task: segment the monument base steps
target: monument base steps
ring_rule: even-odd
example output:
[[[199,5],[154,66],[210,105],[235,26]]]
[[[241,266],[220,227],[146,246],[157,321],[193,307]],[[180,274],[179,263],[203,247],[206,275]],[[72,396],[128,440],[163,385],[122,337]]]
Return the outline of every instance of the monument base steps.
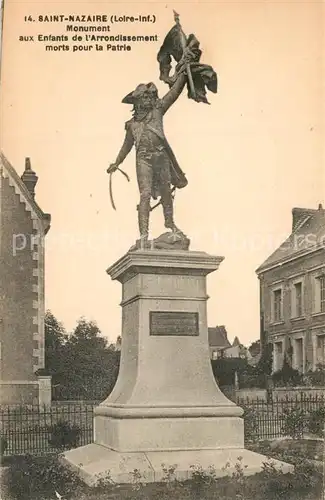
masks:
[[[75,449],[71,450],[63,455],[62,461],[74,471],[78,473],[80,478],[89,486],[95,487],[100,479],[108,479],[115,483],[123,484],[127,483],[131,484],[135,482],[135,470],[142,483],[161,482],[165,475],[164,470],[176,469],[172,477],[178,480],[189,480],[196,467],[208,473],[212,466],[217,478],[232,474],[235,470],[235,465],[241,463],[245,475],[252,475],[262,471],[263,463],[267,461],[267,457],[242,448],[228,448],[208,450],[153,451],[147,452],[119,452],[94,443]],[[276,468],[286,473],[293,472],[293,466],[279,461],[273,461]]]

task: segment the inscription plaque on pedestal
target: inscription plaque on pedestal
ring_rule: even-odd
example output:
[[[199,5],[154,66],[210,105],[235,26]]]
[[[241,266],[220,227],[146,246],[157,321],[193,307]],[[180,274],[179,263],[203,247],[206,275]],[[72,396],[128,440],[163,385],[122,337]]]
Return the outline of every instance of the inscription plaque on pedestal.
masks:
[[[198,313],[194,312],[168,311],[152,311],[150,314],[150,335],[173,336],[199,336],[199,317]]]

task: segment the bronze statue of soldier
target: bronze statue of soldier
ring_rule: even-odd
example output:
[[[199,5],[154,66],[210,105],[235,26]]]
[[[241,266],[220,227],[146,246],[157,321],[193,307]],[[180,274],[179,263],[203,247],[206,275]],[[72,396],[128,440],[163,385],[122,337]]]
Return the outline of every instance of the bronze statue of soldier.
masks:
[[[163,116],[181,94],[187,81],[186,66],[195,56],[190,51],[185,49],[182,59],[177,66],[175,74],[169,81],[171,88],[163,98],[159,99],[157,88],[154,83],[142,84],[138,85],[134,91],[125,96],[122,102],[133,105],[133,118],[125,123],[126,134],[124,142],[115,162],[107,170],[108,174],[114,172],[124,160],[135,144],[136,151],[136,166],[137,178],[140,194],[140,202],[138,206],[138,220],[141,241],[148,241],[150,206],[150,198],[157,199],[159,195],[165,221],[165,227],[176,233],[180,232],[176,225],[174,220],[172,191],[176,188],[180,189],[187,185],[187,180],[178,163],[173,152],[166,139],[163,127]]]
[[[198,102],[208,103],[206,96],[207,90],[217,93],[217,75],[211,66],[200,63],[201,52],[197,38],[192,33],[187,39],[179,22],[179,15],[174,11],[175,24],[166,36],[157,56],[160,68],[160,79],[169,85],[170,89],[164,97],[159,100],[157,88],[154,83],[142,84],[138,85],[134,91],[125,96],[122,102],[133,105],[133,118],[125,123],[126,134],[124,142],[115,162],[108,167],[107,172],[111,174],[118,169],[129,179],[127,174],[118,167],[124,160],[135,144],[136,151],[136,167],[137,177],[140,194],[140,202],[138,206],[138,219],[141,245],[147,246],[149,227],[149,217],[151,209],[150,200],[160,197],[160,201],[155,206],[162,204],[165,223],[165,227],[172,230],[153,241],[162,248],[168,248],[171,241],[181,241],[180,247],[188,248],[189,241],[186,237],[177,227],[174,220],[173,205],[173,190],[185,187],[187,183],[186,176],[181,169],[165,136],[163,126],[163,116],[181,94],[187,83],[188,97]],[[177,63],[174,75],[170,77],[172,57]],[[110,175],[110,193],[113,209],[115,207],[112,195],[112,175]]]

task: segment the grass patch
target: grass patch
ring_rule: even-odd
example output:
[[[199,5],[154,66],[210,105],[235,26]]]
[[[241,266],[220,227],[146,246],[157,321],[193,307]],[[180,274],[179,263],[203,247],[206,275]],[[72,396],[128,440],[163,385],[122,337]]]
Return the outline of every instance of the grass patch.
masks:
[[[27,456],[10,460],[9,466],[8,485],[12,500],[55,500],[57,491],[66,500],[175,500],[295,500],[315,500],[321,498],[322,486],[322,475],[309,463],[300,457],[290,457],[290,462],[295,464],[295,472],[291,474],[284,474],[275,468],[271,456],[265,464],[262,472],[248,477],[244,475],[245,466],[239,458],[234,472],[223,478],[217,478],[213,466],[207,472],[198,467],[192,467],[191,479],[184,481],[177,481],[175,475],[177,467],[167,467],[162,464],[163,478],[162,483],[146,484],[140,472],[135,470],[132,475],[132,484],[126,485],[117,485],[112,482],[110,476],[102,477],[99,486],[95,488],[89,488],[73,473],[60,464],[57,455],[38,457]],[[275,451],[270,450],[273,458],[286,459],[282,456],[275,456]],[[230,466],[225,463],[225,470]]]

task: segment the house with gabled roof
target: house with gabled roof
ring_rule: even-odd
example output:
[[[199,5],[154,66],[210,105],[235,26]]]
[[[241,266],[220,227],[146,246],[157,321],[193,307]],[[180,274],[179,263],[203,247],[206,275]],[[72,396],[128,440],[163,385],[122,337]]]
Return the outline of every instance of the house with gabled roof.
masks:
[[[260,311],[264,326],[263,330],[268,342],[273,345],[273,371],[281,369],[285,358],[296,369],[303,373],[311,369],[315,370],[318,365],[325,365],[325,210],[320,204],[318,209],[292,208],[292,228],[288,237],[263,263],[256,271],[260,282]],[[265,345],[265,338],[261,339],[261,345]]]
[[[21,177],[1,152],[0,157],[0,404],[26,404],[39,403],[44,382],[35,372],[44,367],[45,360],[44,341],[44,317],[45,313],[44,296],[44,239],[50,227],[50,215],[42,211],[35,200],[35,187],[38,179],[31,167],[30,159],[26,158],[24,171]]]
[[[231,346],[226,348],[224,351],[224,357],[227,358],[238,358],[250,360],[252,356],[251,355],[248,349],[242,344],[237,336],[236,335]]]
[[[213,327],[208,327],[208,338],[210,353],[210,359],[216,359],[221,356],[222,353],[226,348],[231,347],[228,337],[227,331],[224,325]]]

